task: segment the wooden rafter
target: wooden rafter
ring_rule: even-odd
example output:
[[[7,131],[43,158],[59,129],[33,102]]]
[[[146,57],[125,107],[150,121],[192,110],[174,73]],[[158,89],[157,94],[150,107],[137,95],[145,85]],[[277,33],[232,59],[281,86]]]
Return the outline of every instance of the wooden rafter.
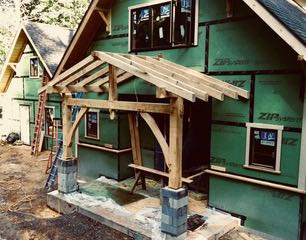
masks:
[[[204,91],[198,88],[196,88],[189,84],[184,81],[188,81],[185,77],[181,77],[172,72],[169,72],[168,70],[160,68],[160,66],[157,66],[139,57],[130,55],[129,57],[125,56],[129,62],[128,58],[129,59],[131,59],[135,62],[132,64],[142,70],[146,71],[146,72],[156,76],[160,78],[170,82],[176,85],[195,93],[197,97],[205,101],[208,101],[208,92],[213,96],[219,100],[223,100],[223,93],[217,90],[207,87]],[[184,80],[182,81],[177,81],[179,80]]]
[[[93,52],[94,55],[103,61],[105,61],[132,74],[149,82],[159,87],[165,88],[165,89],[193,102],[195,101],[195,94],[192,92],[174,84],[158,77],[148,73],[145,71],[140,69],[133,65],[133,62],[127,62],[122,60],[122,58],[127,59],[123,57],[119,59],[119,55],[113,56],[113,55],[109,53],[99,52]]]
[[[84,86],[89,84],[108,73],[108,68],[106,67],[104,68],[100,70],[99,70],[90,76],[76,84],[75,85],[75,86],[79,86],[84,87]]]
[[[98,67],[105,63],[103,62],[105,61],[96,60],[89,65],[83,68],[79,71],[74,74],[67,79],[61,82],[60,85],[61,86],[66,86],[72,83],[73,82],[78,80],[85,75],[90,72],[94,70]]]

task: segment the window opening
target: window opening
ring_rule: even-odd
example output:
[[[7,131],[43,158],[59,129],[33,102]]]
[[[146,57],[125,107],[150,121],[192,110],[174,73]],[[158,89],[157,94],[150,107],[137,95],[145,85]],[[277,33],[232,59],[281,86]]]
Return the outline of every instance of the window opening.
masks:
[[[33,57],[31,58],[30,59],[30,77],[38,77],[39,75],[39,62],[37,57]]]
[[[130,51],[137,51],[164,48],[168,48],[178,46],[191,46],[197,44],[197,33],[196,29],[197,21],[196,15],[197,15],[198,0],[173,0],[171,1],[155,1],[155,4],[142,4],[129,8],[130,23],[129,26],[129,39],[130,43],[129,45]]]
[[[86,114],[85,123],[85,128],[86,132],[85,137],[97,139],[99,139],[99,112],[97,111],[90,111]]]
[[[280,171],[280,162],[281,146],[282,134],[283,126],[275,125],[264,124],[252,123],[247,123],[247,144],[245,166],[246,167],[256,168],[278,172]]]
[[[53,137],[53,120],[55,116],[55,112],[54,107],[45,107],[45,135],[49,137]]]

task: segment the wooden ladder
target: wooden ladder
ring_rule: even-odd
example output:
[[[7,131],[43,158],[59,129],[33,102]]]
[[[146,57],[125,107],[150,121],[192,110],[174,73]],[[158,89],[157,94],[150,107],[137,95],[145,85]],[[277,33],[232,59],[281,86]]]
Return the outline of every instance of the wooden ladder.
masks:
[[[33,155],[37,155],[40,142],[41,134],[42,127],[43,123],[44,116],[45,106],[47,98],[47,92],[45,91],[41,93],[40,93],[38,97],[38,105],[35,120],[34,133],[31,145],[31,154]],[[46,72],[45,74],[42,82],[42,86],[45,86],[48,82],[49,78]]]

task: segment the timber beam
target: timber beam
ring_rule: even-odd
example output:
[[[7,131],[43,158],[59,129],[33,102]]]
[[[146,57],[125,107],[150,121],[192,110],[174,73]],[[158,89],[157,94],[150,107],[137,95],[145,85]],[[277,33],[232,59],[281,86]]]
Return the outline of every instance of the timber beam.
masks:
[[[155,113],[170,114],[171,110],[171,104],[159,103],[138,102],[118,101],[102,100],[80,99],[69,98],[68,100],[67,98],[67,105],[70,106],[78,106],[88,108],[109,109],[117,110],[130,111],[147,112],[151,113]]]

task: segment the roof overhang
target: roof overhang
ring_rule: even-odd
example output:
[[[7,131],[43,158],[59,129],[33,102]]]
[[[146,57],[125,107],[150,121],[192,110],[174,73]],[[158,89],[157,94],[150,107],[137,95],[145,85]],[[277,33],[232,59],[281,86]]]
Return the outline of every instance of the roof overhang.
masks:
[[[113,53],[94,51],[87,57],[66,71],[56,77],[44,87],[40,89],[40,93],[44,91],[51,93],[95,92],[109,92],[109,84],[110,76],[114,74],[111,67],[117,68],[115,75],[116,85],[134,77],[142,79],[154,85],[170,96],[172,94],[193,102],[198,98],[204,101],[208,101],[210,96],[223,102],[225,95],[236,100],[240,97],[249,99],[249,92],[225,82],[164,59],[145,56],[124,54]]]
[[[291,32],[277,19],[263,6],[256,0],[242,0],[265,22],[265,23],[289,45],[296,53],[302,57],[305,62],[306,59],[306,48],[304,44]]]
[[[50,78],[52,77],[52,75],[47,65],[37,49],[34,43],[23,24],[21,24],[13,41],[13,43],[9,53],[3,66],[0,76],[0,93],[5,93],[7,90],[13,77],[16,70],[16,69],[13,67],[17,65],[21,58],[24,50],[28,43],[30,43],[38,57],[41,63],[42,63]]]

